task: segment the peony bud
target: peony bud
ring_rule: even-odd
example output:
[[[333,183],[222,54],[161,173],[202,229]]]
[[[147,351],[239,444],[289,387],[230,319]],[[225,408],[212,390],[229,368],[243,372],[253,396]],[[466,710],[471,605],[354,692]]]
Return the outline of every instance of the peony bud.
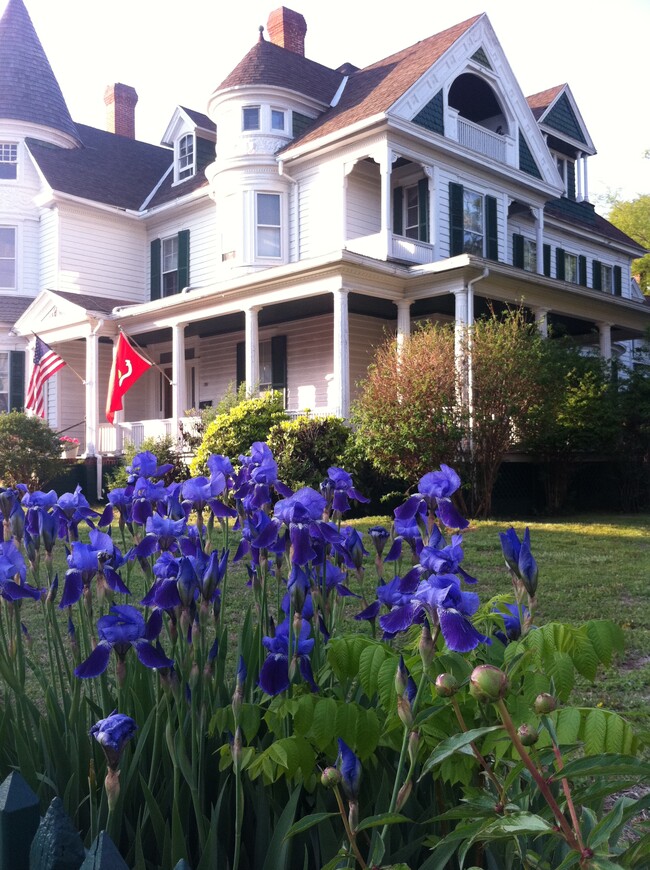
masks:
[[[341,782],[341,773],[334,767],[330,766],[323,770],[321,776],[321,783],[324,787],[329,788],[336,786]]]
[[[451,697],[459,690],[459,684],[456,678],[451,673],[443,673],[436,678],[435,685],[436,693],[441,697]]]
[[[508,689],[508,679],[504,672],[494,666],[486,664],[476,667],[473,671],[470,677],[470,694],[477,700],[484,703],[497,701],[503,699]]]
[[[518,729],[518,735],[521,742],[524,746],[532,746],[539,740],[539,732],[534,728],[523,723]]]
[[[534,701],[533,707],[534,711],[539,715],[547,714],[553,712],[557,707],[557,699],[553,696],[547,693],[540,693]]]

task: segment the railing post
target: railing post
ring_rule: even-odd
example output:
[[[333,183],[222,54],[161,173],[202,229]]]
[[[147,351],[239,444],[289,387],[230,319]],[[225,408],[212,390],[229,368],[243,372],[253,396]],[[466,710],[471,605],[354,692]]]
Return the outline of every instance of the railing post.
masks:
[[[105,831],[101,831],[98,836],[92,844],[84,861],[79,870],[129,870],[128,866],[122,858],[117,848],[111,839]]]
[[[0,870],[28,870],[30,849],[33,838],[38,828],[40,820],[39,800],[20,773],[13,771],[0,786]]]

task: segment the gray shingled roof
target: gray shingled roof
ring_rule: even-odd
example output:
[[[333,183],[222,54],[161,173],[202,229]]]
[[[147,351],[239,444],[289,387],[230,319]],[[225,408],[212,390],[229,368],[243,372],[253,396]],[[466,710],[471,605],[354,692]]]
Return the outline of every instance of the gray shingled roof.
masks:
[[[60,131],[78,140],[78,131],[69,113],[65,100],[22,0],[10,0],[0,20],[0,118],[11,119],[30,122],[44,127]],[[58,10],[53,10],[53,14],[58,14]]]
[[[34,297],[30,296],[11,296],[3,294],[0,297],[0,322],[13,324],[27,309],[34,301]]]
[[[82,294],[60,291],[50,291],[54,294],[66,300],[83,308],[88,312],[104,315],[110,315],[115,306],[127,304],[124,300],[119,299],[96,296],[88,294]]]
[[[281,87],[317,100],[326,105],[330,103],[344,77],[340,72],[333,70],[294,52],[267,41],[261,38],[220,85],[218,91],[237,87],[263,85]]]
[[[138,210],[173,162],[172,150],[131,139],[81,124],[77,125],[83,146],[75,149],[63,149],[32,139],[26,140],[30,151],[51,188],[56,191],[126,209]]]

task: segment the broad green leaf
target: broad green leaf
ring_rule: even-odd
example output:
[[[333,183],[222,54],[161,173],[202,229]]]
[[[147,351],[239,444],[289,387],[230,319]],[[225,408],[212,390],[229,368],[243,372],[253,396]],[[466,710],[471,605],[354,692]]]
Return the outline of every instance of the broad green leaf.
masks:
[[[499,730],[502,726],[489,726],[472,730],[455,735],[441,742],[429,757],[423,766],[422,772],[419,778],[420,779],[434,767],[455,753],[466,749],[470,743],[475,741],[486,734]]]
[[[540,834],[552,832],[553,830],[552,826],[542,818],[532,813],[521,812],[501,817],[491,822],[488,827],[484,829],[481,836],[492,838],[506,837],[524,835],[529,835],[534,836]]]
[[[311,814],[302,818],[291,826],[285,836],[285,838],[289,838],[301,833],[319,824],[326,819],[335,817],[339,815],[338,813],[328,812],[317,813]]]
[[[557,714],[555,724],[557,737],[560,745],[574,744],[577,741],[582,720],[580,710],[571,707],[567,707],[560,710]]]
[[[337,706],[336,701],[332,698],[319,698],[314,708],[311,732],[317,746],[321,751],[326,749],[336,735],[336,720]]]
[[[289,847],[287,841],[288,834],[294,819],[296,809],[302,786],[298,786],[293,791],[282,813],[274,826],[273,836],[268,844],[266,855],[262,870],[284,870],[289,853]]]
[[[643,779],[650,780],[650,764],[634,756],[614,754],[602,754],[597,756],[582,758],[565,763],[562,773],[569,779],[592,776],[602,778],[609,775],[616,775],[633,776]]]
[[[606,751],[607,720],[603,711],[599,709],[591,709],[584,720],[583,736],[585,747],[585,753],[588,755],[596,755]]]
[[[357,827],[357,832],[380,826],[401,823],[409,823],[413,824],[411,820],[407,817],[399,814],[391,813],[384,813],[377,815],[368,817],[362,820]]]
[[[386,649],[386,647],[378,643],[365,647],[359,658],[359,677],[363,690],[370,701],[377,691],[378,685],[378,676],[382,665],[389,657],[392,661],[395,669],[398,663],[397,656]]]

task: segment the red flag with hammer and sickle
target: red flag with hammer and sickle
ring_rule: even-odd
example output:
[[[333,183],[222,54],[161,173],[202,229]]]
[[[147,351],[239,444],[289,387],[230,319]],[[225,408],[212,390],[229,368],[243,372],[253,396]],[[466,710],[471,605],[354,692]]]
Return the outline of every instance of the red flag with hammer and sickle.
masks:
[[[106,416],[109,423],[114,423],[114,412],[123,409],[122,400],[123,396],[153,364],[140,355],[131,345],[124,334],[120,332],[109,381],[106,409]]]

